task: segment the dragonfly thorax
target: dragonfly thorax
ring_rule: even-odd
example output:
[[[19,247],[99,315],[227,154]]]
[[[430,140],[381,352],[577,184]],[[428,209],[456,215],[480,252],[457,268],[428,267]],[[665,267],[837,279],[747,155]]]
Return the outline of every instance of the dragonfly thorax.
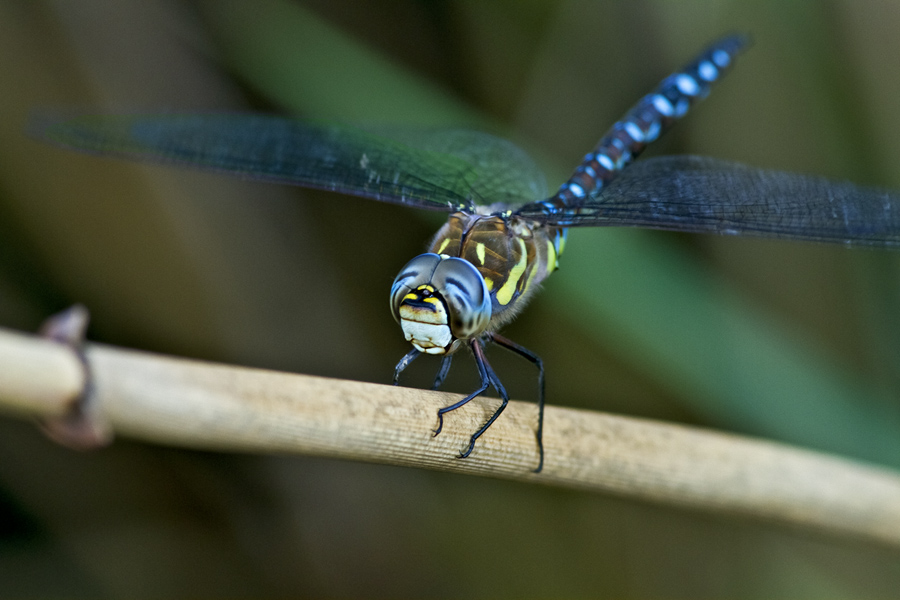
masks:
[[[463,259],[426,252],[406,264],[393,283],[391,294],[391,307],[393,316],[400,324],[406,338],[417,350],[430,354],[449,354],[457,350],[464,341],[480,335],[486,330],[491,318],[491,300],[484,278],[471,263]]]
[[[503,213],[487,215],[458,212],[450,215],[446,224],[440,229],[432,242],[431,251],[442,256],[447,255],[460,258],[473,265],[483,279],[490,296],[491,310],[491,322],[488,328],[493,331],[510,321],[525,304],[542,281],[556,268],[558,257],[562,250],[565,234],[565,229],[545,226]]]

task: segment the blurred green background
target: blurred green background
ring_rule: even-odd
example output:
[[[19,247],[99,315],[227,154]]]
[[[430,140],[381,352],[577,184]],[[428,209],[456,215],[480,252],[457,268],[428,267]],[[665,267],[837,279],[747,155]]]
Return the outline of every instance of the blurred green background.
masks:
[[[517,140],[545,165],[551,189],[557,186],[608,126],[658,81],[723,32],[749,31],[756,43],[714,93],[647,154],[694,153],[900,189],[900,4],[867,0],[822,2],[351,1],[4,0],[0,10],[0,326],[33,331],[45,316],[79,300],[92,310],[91,340],[238,364],[385,383],[407,348],[386,307],[389,286],[399,267],[423,249],[439,222],[431,215],[366,200],[83,156],[40,145],[22,135],[29,111],[38,107],[82,107],[99,111],[262,110],[352,121],[434,124],[484,129]],[[0,422],[0,597],[628,597],[831,598],[896,597],[900,584],[900,552],[867,543],[612,497],[431,472],[305,458],[226,455],[150,446],[123,439],[101,451],[80,455],[54,446],[29,423],[4,418]],[[560,270],[507,334],[546,360],[549,402],[720,429],[793,443],[895,468],[900,467],[900,257],[896,253],[794,243],[620,230],[573,230]],[[496,351],[490,359],[515,398],[534,399],[533,368]],[[476,379],[474,366],[460,359],[447,387],[467,392]],[[424,361],[411,367],[408,384],[426,384],[437,366]]]

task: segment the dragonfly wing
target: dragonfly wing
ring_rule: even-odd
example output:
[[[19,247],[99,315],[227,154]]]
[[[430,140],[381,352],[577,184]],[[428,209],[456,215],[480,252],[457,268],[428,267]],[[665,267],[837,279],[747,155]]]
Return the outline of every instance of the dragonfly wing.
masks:
[[[666,156],[635,163],[596,195],[580,205],[554,215],[540,215],[538,208],[523,207],[521,214],[551,224],[570,226],[630,226],[689,232],[746,235],[876,246],[900,246],[900,196],[897,192],[859,186],[848,182],[838,182],[819,177],[761,169],[727,161],[695,156]]]
[[[272,181],[345,193],[382,201],[444,211],[473,210],[474,204],[490,202],[493,195],[532,201],[535,195],[521,196],[537,184],[533,179],[516,179],[508,170],[532,168],[534,164],[515,145],[490,135],[459,131],[401,129],[394,138],[386,128],[362,128],[266,115],[209,113],[190,115],[42,115],[32,119],[31,132],[40,139],[83,151],[144,161],[161,162],[227,173],[250,179]]]
[[[508,140],[478,131],[454,129],[421,129],[392,127],[384,130],[384,135],[423,152],[443,154],[455,157],[471,165],[473,177],[466,182],[476,203],[485,205],[498,203],[509,205],[536,201],[546,198],[548,193],[546,181],[542,171],[526,152]]]

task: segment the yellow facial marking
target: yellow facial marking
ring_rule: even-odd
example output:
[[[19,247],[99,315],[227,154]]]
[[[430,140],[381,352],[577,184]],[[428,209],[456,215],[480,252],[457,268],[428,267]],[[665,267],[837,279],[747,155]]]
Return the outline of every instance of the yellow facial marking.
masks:
[[[445,250],[448,245],[450,241],[450,239],[449,238],[445,238],[441,243],[436,253],[440,254]]]
[[[435,291],[433,287],[432,286],[427,284],[423,284],[418,287],[417,290],[422,290],[430,292],[434,293],[433,292]]]
[[[413,293],[408,293],[408,294],[404,296],[403,300],[415,300],[418,298],[417,294]]]
[[[521,255],[519,262],[510,270],[507,280],[496,294],[497,301],[502,305],[506,305],[511,301],[519,280],[523,274],[527,265],[527,254],[524,241],[520,239],[516,239],[520,245]]]
[[[438,304],[439,306],[440,302],[437,298],[433,297],[427,297],[423,299],[424,302],[432,304]]]
[[[482,243],[477,243],[476,248],[476,254],[479,261],[482,266],[485,262],[485,245]]]

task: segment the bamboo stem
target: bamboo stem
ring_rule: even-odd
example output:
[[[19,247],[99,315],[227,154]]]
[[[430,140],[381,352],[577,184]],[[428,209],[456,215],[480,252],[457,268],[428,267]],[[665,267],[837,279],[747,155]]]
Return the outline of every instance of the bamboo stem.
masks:
[[[545,417],[545,465],[542,474],[531,473],[538,459],[535,435],[537,412],[535,405],[514,401],[478,443],[469,459],[456,458],[468,442],[469,435],[489,417],[497,401],[480,398],[446,416],[443,433],[433,438],[437,409],[459,398],[451,394],[229,366],[149,354],[89,343],[85,354],[92,376],[91,413],[117,434],[163,444],[232,451],[285,452],[479,474],[552,485],[600,491],[701,509],[755,516],[900,545],[900,473],[789,446],[687,427],[548,405]],[[0,403],[21,413],[56,416],[79,391],[80,371],[75,354],[58,344],[0,330]]]

